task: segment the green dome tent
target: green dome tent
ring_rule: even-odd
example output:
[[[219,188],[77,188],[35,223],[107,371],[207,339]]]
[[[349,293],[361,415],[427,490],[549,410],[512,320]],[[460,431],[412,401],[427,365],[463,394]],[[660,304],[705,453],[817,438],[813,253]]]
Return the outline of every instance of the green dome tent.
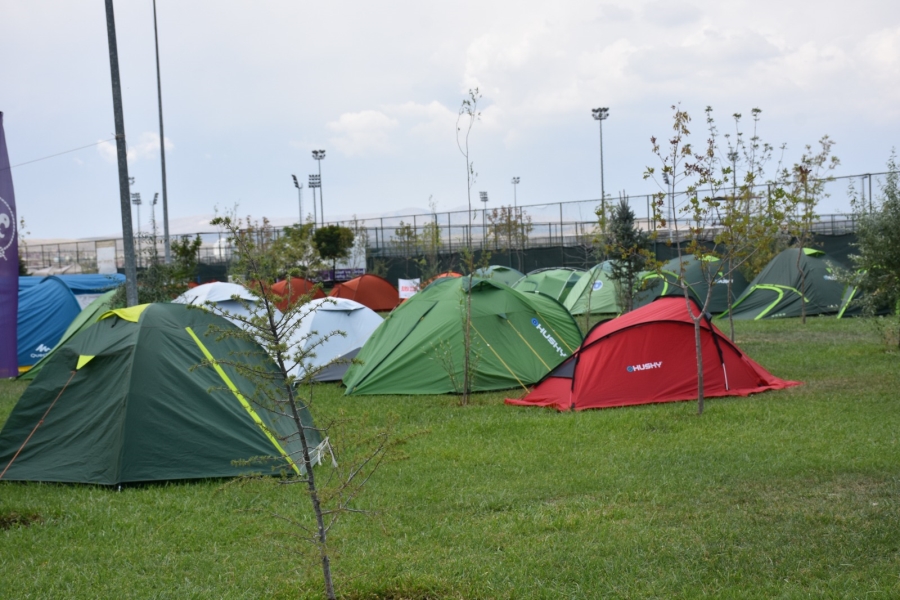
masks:
[[[485,279],[491,279],[502,283],[509,286],[513,286],[518,281],[525,276],[523,273],[513,268],[499,265],[490,265],[489,267],[476,269],[473,274],[477,277]]]
[[[511,286],[519,292],[539,292],[560,302],[564,302],[571,290],[584,273],[584,271],[568,268],[554,268],[533,271]]]
[[[236,476],[248,472],[302,471],[301,449],[296,430],[291,437],[291,422],[252,403],[250,397],[255,385],[226,363],[194,368],[205,359],[240,360],[256,369],[273,372],[277,369],[257,344],[233,336],[206,335],[212,326],[220,331],[235,329],[226,319],[179,304],[152,304],[106,312],[99,322],[75,336],[56,351],[18,401],[0,433],[0,479],[9,480],[72,482],[112,485],[121,483]],[[307,429],[312,459],[317,463],[321,453],[319,431]],[[251,465],[233,464],[233,460],[255,459]],[[311,416],[304,414],[308,426],[312,426]]]
[[[116,291],[112,290],[97,298],[82,310],[66,330],[60,340],[49,353],[42,358],[29,370],[19,376],[19,379],[26,380],[33,380],[52,355],[73,336],[98,321],[101,315],[108,311],[111,307]]]
[[[583,315],[588,312],[592,314],[605,314],[616,315],[622,312],[617,296],[615,283],[612,279],[609,261],[606,261],[593,267],[580,278],[574,285],[563,303],[572,315]]]
[[[408,300],[391,314],[367,341],[357,356],[361,364],[352,364],[345,376],[346,394],[438,394],[458,392],[462,388],[464,357],[464,329],[467,293],[470,277],[463,277],[438,281]],[[556,300],[537,294],[524,294],[495,281],[471,278],[471,342],[470,363],[475,370],[471,391],[500,390],[535,383],[571,354],[580,345],[581,334],[571,315]]]
[[[693,298],[701,305],[705,301],[709,286],[708,281],[714,278],[714,286],[707,309],[710,314],[717,315],[728,310],[728,280],[719,274],[726,266],[717,257],[707,256],[701,261],[693,255],[685,255],[679,261],[677,257],[667,262],[661,267],[660,272],[648,272],[641,277],[642,289],[636,296],[635,307],[643,306],[662,296],[683,296],[683,289],[677,284],[681,273]],[[732,305],[747,286],[747,279],[736,269],[732,273],[731,289]]]
[[[834,275],[828,263],[829,259],[822,250],[790,248],[778,254],[749,285],[732,306],[733,318],[739,320],[753,320],[801,316],[801,306],[805,303],[805,312],[807,316],[838,313],[845,287]],[[805,276],[805,282],[801,284],[801,273],[798,269],[798,254],[801,268]],[[801,295],[801,285],[805,287]],[[718,317],[723,318],[727,312]]]

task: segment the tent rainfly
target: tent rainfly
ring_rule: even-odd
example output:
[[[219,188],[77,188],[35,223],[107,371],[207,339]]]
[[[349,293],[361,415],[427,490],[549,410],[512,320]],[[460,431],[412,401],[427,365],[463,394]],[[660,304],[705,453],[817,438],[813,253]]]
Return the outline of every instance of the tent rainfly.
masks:
[[[170,303],[143,305],[107,312],[100,320],[59,348],[20,398],[0,433],[0,479],[113,485],[121,483],[238,476],[247,473],[302,472],[302,447],[288,419],[251,402],[254,384],[225,362],[195,367],[206,361],[228,361],[237,356],[250,367],[277,375],[277,368],[255,343],[236,336],[220,336],[210,332],[210,326],[224,332],[235,325],[208,312]],[[322,446],[318,430],[308,429],[314,463],[321,458]],[[314,427],[307,411],[302,417],[308,427]],[[252,459],[248,465],[237,462]]]
[[[276,304],[279,310],[283,311],[287,311],[290,304],[296,302],[304,295],[311,294],[313,299],[325,298],[325,294],[322,289],[313,282],[305,278],[291,277],[290,278],[277,282],[271,286],[271,290],[279,299]]]
[[[553,371],[522,399],[506,399],[510,405],[554,407],[559,410],[579,410],[697,399],[697,366],[695,348],[694,325],[683,298],[664,297],[611,321],[600,323],[591,330],[576,353]],[[705,397],[744,396],[768,390],[779,389],[800,384],[774,377],[735,346],[707,318],[701,324],[701,346],[703,357]],[[692,304],[693,315],[699,315],[699,309]]]
[[[790,248],[775,256],[732,305],[733,318],[737,320],[755,320],[801,316],[801,308],[805,303],[805,315],[810,316],[824,314],[836,314],[840,308],[845,287],[832,272],[830,263],[836,263],[821,250]],[[727,312],[718,317],[723,319]]]
[[[375,311],[391,311],[399,304],[399,292],[390,282],[376,275],[366,274],[335,286],[330,293],[330,297],[350,299],[360,303]]]
[[[484,279],[492,279],[513,287],[515,283],[526,275],[513,268],[499,265],[490,265],[489,267],[476,269],[473,274],[477,277]]]
[[[47,354],[57,344],[68,327],[81,311],[81,306],[70,288],[57,276],[49,276],[40,278],[20,277],[20,286],[26,279],[24,287],[20,287],[18,295],[17,330],[17,345],[19,372],[25,372]]]
[[[680,274],[688,287],[689,292],[700,305],[705,301],[709,288],[709,280],[714,282],[707,311],[716,316],[728,310],[728,279],[720,274],[725,264],[719,259],[710,255],[699,261],[693,254],[667,261],[661,268],[660,272],[647,272],[641,278],[642,289],[637,295],[635,305],[639,307],[645,305],[662,296],[683,296],[684,292],[679,284]],[[736,268],[731,275],[731,295],[732,303],[747,288],[747,280]]]
[[[572,315],[596,314],[615,315],[621,313],[622,309],[619,304],[615,284],[611,277],[611,269],[609,261],[605,262],[595,266],[585,273],[581,277],[574,285],[563,303]]]
[[[307,355],[300,363],[291,368],[290,373],[300,378],[310,372],[314,381],[340,381],[352,361],[366,341],[384,320],[377,313],[357,302],[341,298],[323,298],[314,300],[298,308],[286,329],[293,329],[289,347],[292,355],[298,351]]]
[[[550,269],[542,269],[533,271],[515,283],[512,287],[521,292],[537,292],[551,297],[561,303],[565,301],[571,290],[585,271],[568,268],[552,268]]]
[[[496,390],[533,384],[571,354],[581,341],[581,334],[571,315],[555,300],[539,294],[523,294],[496,281],[463,277],[439,280],[407,301],[391,314],[369,339],[357,356],[361,364],[353,364],[343,378],[348,395],[367,394],[439,394],[460,392],[463,384],[465,316],[469,286],[471,280],[471,337],[469,363],[474,372],[470,391]]]

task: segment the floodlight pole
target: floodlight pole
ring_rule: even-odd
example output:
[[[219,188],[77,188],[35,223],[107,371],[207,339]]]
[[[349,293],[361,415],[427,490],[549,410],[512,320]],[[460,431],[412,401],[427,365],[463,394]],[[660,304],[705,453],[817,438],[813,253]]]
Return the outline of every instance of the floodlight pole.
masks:
[[[298,226],[302,227],[303,223],[302,206],[302,184],[300,184],[296,175],[292,175],[293,180],[294,184],[298,191],[298,199],[299,217]]]
[[[480,191],[479,195],[484,207],[483,210],[483,218],[482,231],[483,243],[482,242],[483,249],[483,253],[486,248],[487,237],[486,232],[486,208],[488,200],[488,193],[485,191]]]
[[[324,149],[312,150],[312,157],[318,162],[318,173],[320,212],[321,223],[323,227],[325,226],[324,215],[323,192],[321,184],[321,161],[325,158],[326,152]]]
[[[121,88],[118,60],[113,1],[105,0],[107,26],[115,125],[119,182],[120,205],[122,220],[124,260],[124,267],[126,279],[126,302],[128,306],[137,305],[138,301],[134,244],[129,197],[129,181],[127,165],[127,156]]]
[[[608,106],[599,108],[592,109],[592,117],[599,122],[600,158],[601,184],[601,207],[603,216],[605,221],[606,215],[606,211],[604,174],[603,153],[602,130],[602,122],[608,118],[609,110]]]
[[[171,257],[169,227],[167,204],[167,184],[165,154],[165,141],[163,123],[160,68],[158,45],[157,20],[156,11],[156,0],[153,0],[154,33],[156,56],[156,63],[159,113],[160,139],[161,166],[162,188],[163,217],[164,225],[164,256],[166,265],[171,263]]]

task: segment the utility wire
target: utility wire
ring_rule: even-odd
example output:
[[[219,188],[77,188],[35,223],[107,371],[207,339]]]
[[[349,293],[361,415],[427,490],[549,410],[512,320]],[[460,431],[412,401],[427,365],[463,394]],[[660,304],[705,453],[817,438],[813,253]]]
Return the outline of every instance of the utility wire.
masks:
[[[117,138],[113,137],[108,139],[99,141],[95,143],[68,150],[44,157],[31,160],[8,167],[10,169],[45,160],[63,155],[69,153],[95,146],[108,142],[113,141]]]

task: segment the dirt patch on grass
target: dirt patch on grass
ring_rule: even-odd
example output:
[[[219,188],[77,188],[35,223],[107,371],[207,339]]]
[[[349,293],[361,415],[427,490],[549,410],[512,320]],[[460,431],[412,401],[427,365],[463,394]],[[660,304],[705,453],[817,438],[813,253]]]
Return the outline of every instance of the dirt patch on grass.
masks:
[[[16,527],[27,527],[33,524],[43,522],[43,518],[39,513],[27,512],[22,513],[14,511],[0,513],[0,530],[7,530]]]

